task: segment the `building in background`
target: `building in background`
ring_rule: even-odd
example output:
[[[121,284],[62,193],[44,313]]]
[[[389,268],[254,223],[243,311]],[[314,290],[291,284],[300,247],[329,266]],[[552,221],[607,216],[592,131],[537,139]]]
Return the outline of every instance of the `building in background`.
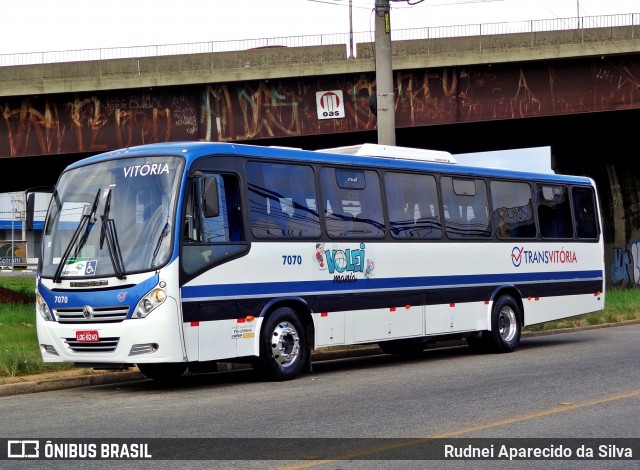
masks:
[[[28,230],[27,223],[27,192],[11,192],[9,193],[0,193],[0,269],[4,270],[16,268],[31,268],[35,266],[40,248],[40,243],[46,212],[50,198],[50,193],[33,192],[33,230]]]

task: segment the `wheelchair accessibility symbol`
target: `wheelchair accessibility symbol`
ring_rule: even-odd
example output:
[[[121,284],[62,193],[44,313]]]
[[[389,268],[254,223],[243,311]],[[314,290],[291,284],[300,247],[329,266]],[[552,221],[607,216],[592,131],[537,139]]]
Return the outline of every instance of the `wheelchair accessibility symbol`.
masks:
[[[96,269],[97,261],[95,260],[93,261],[88,261],[86,264],[85,271],[85,275],[95,275],[96,273]]]

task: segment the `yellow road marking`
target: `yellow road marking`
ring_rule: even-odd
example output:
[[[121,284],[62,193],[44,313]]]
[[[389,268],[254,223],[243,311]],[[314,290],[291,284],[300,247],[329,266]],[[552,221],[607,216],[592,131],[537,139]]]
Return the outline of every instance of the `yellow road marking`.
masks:
[[[404,441],[401,443],[376,447],[342,455],[335,459],[320,460],[289,466],[281,467],[281,470],[296,470],[313,467],[332,462],[352,459],[360,456],[376,453],[387,450],[410,446],[421,442],[425,439],[434,439],[454,437],[466,434],[542,417],[558,414],[577,409],[640,396],[640,390],[631,391],[631,392],[614,395],[607,397],[574,404],[568,403],[563,403],[559,406],[545,410],[525,415],[510,418],[480,425],[460,429],[452,431]]]

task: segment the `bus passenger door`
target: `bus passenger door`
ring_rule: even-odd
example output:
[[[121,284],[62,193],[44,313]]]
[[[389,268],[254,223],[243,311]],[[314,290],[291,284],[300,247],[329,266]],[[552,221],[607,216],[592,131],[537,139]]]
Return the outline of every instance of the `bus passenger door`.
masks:
[[[197,302],[183,302],[184,322],[184,332],[189,358],[195,357],[202,361],[236,357],[237,340],[233,330],[236,319],[229,319],[230,309],[235,308],[220,298],[221,292],[219,285],[242,281],[229,276],[229,261],[246,253],[248,249],[244,229],[238,177],[233,174],[202,173],[191,179],[186,202],[185,218],[182,225],[181,248],[181,277],[183,288],[200,287],[201,294]]]

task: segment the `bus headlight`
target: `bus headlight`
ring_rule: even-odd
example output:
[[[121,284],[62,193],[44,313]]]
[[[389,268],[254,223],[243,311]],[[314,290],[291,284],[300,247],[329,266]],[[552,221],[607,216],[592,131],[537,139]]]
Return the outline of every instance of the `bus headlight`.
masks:
[[[162,288],[156,287],[145,296],[139,301],[132,316],[133,319],[138,318],[143,318],[145,317],[165,301],[167,296],[166,293]]]
[[[41,295],[38,293],[36,293],[36,309],[45,321],[52,321],[53,319],[50,311],[48,306]]]

